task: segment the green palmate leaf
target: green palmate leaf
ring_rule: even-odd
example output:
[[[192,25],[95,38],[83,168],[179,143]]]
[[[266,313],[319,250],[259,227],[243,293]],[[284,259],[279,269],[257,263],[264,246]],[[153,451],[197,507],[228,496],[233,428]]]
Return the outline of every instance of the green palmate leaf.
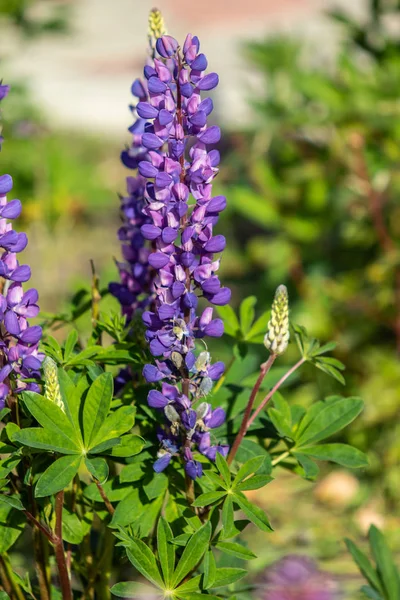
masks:
[[[256,340],[261,344],[266,333],[270,316],[270,311],[265,312],[255,321],[246,335],[246,341],[253,342]]]
[[[22,511],[15,511],[10,505],[1,503],[0,506],[0,555],[8,551],[10,547],[14,544],[26,527],[26,519]]]
[[[74,328],[69,334],[66,340],[64,350],[64,360],[66,363],[69,359],[79,339],[77,331]]]
[[[378,576],[376,572],[371,563],[367,557],[351,540],[347,539],[345,541],[348,549],[363,576],[365,577],[372,587],[381,592],[382,590],[381,584]]]
[[[365,596],[371,600],[385,600],[385,598],[380,594],[370,587],[368,586],[362,586],[360,590]]]
[[[107,452],[107,453],[111,454],[110,449],[120,445],[121,443],[121,438],[114,438],[105,441],[97,445],[90,448],[90,454],[102,454]]]
[[[323,439],[332,435],[346,426],[356,418],[363,408],[363,401],[358,398],[352,397],[350,398],[343,398],[332,403],[327,403],[324,407],[315,417],[302,432],[300,436],[296,438],[298,445],[302,445],[313,444]]]
[[[233,485],[234,487],[250,475],[257,472],[263,464],[265,459],[265,455],[261,455],[252,458],[247,461],[241,466],[234,479]]]
[[[34,448],[58,452],[64,454],[80,455],[81,451],[73,442],[64,436],[59,435],[45,429],[39,428],[28,428],[22,430],[14,435],[14,439],[21,444]]]
[[[231,306],[227,305],[225,306],[218,306],[217,310],[220,316],[224,322],[224,333],[232,337],[236,338],[240,332],[240,325],[236,315],[234,311]]]
[[[0,476],[2,479],[7,477],[10,472],[19,464],[21,460],[21,456],[10,456],[10,457],[4,459],[4,460],[0,461]]]
[[[250,331],[255,315],[255,306],[258,299],[254,296],[250,296],[242,301],[239,308],[240,322],[241,331],[244,336]]]
[[[162,598],[162,594],[160,590],[154,587],[140,583],[136,582],[121,582],[114,585],[111,589],[111,593],[115,596],[123,598],[126,598],[142,600],[151,600],[153,599]]]
[[[214,586],[213,585],[215,581],[217,568],[214,556],[212,550],[210,550],[205,555],[204,564],[204,568],[203,587],[207,590]]]
[[[213,589],[227,586],[241,579],[247,575],[247,570],[240,568],[224,567],[216,569],[215,579],[212,587]]]
[[[74,427],[76,434],[82,442],[82,437],[79,420],[79,413],[81,401],[81,395],[78,388],[74,384],[70,377],[63,369],[59,368],[58,371],[58,378],[61,396],[65,409],[67,415]]]
[[[258,457],[264,454],[264,462],[257,472],[260,474],[271,474],[272,470],[271,459],[269,453],[257,443],[251,440],[243,439],[239,448],[236,455],[236,460],[240,463],[244,463],[251,458]]]
[[[154,473],[153,471],[153,476],[150,482],[143,486],[143,489],[148,499],[152,500],[159,497],[164,495],[168,487],[168,477],[163,473]]]
[[[211,523],[208,522],[192,535],[187,544],[180,559],[173,576],[172,585],[177,586],[186,576],[192,569],[194,569],[201,559],[208,548],[211,535]]]
[[[262,509],[257,506],[253,504],[240,492],[234,494],[234,500],[249,519],[259,528],[264,531],[271,531],[273,530],[266,515]]]
[[[121,484],[118,482],[118,478],[114,478],[107,481],[103,487],[105,492],[107,496],[111,502],[118,502],[125,498],[132,490],[132,486]],[[84,489],[84,497],[92,501],[97,502],[103,502],[102,498],[96,484],[92,483]]]
[[[117,506],[110,524],[111,527],[124,527],[133,523],[143,514],[144,508],[139,495],[139,489],[136,487],[126,494]]]
[[[90,473],[100,484],[104,484],[107,481],[109,473],[109,468],[106,460],[100,457],[96,458],[92,458],[90,459],[86,457],[85,460],[85,464],[87,468]]]
[[[292,429],[290,424],[280,412],[274,408],[269,408],[268,413],[270,419],[278,433],[281,437],[285,437],[293,439]]]
[[[62,529],[62,536],[65,541],[72,544],[79,544],[82,542],[84,535],[83,527],[81,522],[76,514],[70,512],[64,508],[63,510]]]
[[[231,481],[231,477],[230,470],[225,458],[218,452],[217,452],[215,461],[218,470],[222,476],[224,481],[227,486],[230,486]]]
[[[195,501],[191,506],[198,507],[202,507],[210,505],[215,503],[222,499],[228,493],[224,491],[212,491],[204,493],[197,497]]]
[[[349,445],[337,443],[327,444],[322,445],[298,448],[297,449],[301,454],[312,457],[319,460],[331,461],[346,467],[355,468],[359,468],[368,466],[368,461],[366,455],[359,450]]]
[[[145,468],[143,464],[137,463],[133,463],[125,466],[122,470],[119,477],[121,483],[129,483],[138,481],[145,476]]]
[[[50,335],[46,335],[45,345],[47,353],[50,356],[58,363],[63,363],[63,357],[62,353],[61,348],[58,342],[54,337]]]
[[[114,457],[129,457],[134,456],[140,453],[144,446],[146,442],[143,438],[137,435],[133,434],[128,434],[120,437],[120,443],[111,449],[110,455]]]
[[[0,494],[0,503],[8,505],[17,510],[25,510],[23,505],[18,495],[6,495]]]
[[[227,542],[217,542],[216,548],[229,555],[234,556],[241,559],[248,560],[252,559],[257,558],[255,554],[240,544],[232,542]]]
[[[100,428],[92,440],[91,445],[94,446],[106,440],[119,437],[129,431],[133,427],[135,420],[136,408],[131,406],[122,406],[105,419]]]
[[[45,497],[56,493],[66,488],[78,472],[82,458],[81,456],[63,456],[50,465],[38,480],[35,490],[35,497]]]
[[[209,479],[216,488],[222,488],[226,490],[228,487],[224,481],[221,476],[212,471],[208,471],[204,474],[206,474],[207,479]]]
[[[175,592],[178,597],[182,597],[187,594],[198,591],[200,586],[201,578],[202,580],[203,575],[200,575],[193,577],[175,589]]]
[[[145,543],[140,540],[135,538],[131,538],[127,547],[126,546],[128,558],[134,567],[148,580],[156,586],[163,590],[164,587],[163,582],[157,564],[156,559],[153,552]]]
[[[256,475],[249,478],[237,485],[236,489],[241,491],[254,490],[263,487],[272,481],[273,479],[272,477],[265,475]]]
[[[387,595],[388,600],[398,600],[400,597],[400,580],[399,573],[396,567],[393,556],[389,548],[383,535],[375,526],[371,526],[369,533],[369,539],[372,553],[375,560],[380,577]]]
[[[211,594],[196,593],[194,592],[190,593],[186,593],[178,592],[177,597],[181,598],[184,600],[221,600],[219,597]]]
[[[150,503],[146,505],[143,514],[139,518],[132,526],[134,533],[137,533],[138,536],[142,538],[148,537],[154,529],[155,524],[161,512],[163,506],[164,500],[164,494]]]
[[[80,440],[71,422],[63,411],[55,403],[40,395],[33,392],[23,392],[23,399],[24,403],[30,412],[38,422],[43,427],[48,431],[65,438],[69,442],[76,447],[77,451],[81,449]]]
[[[234,536],[237,532],[234,523],[234,515],[232,495],[228,495],[225,500],[222,511],[223,538],[229,538]]]
[[[7,593],[3,591],[0,591],[0,600],[10,600],[10,599]]]
[[[293,455],[299,463],[301,467],[300,475],[306,479],[311,481],[315,480],[319,473],[319,469],[318,465],[307,456],[298,452],[292,452]]]
[[[103,425],[110,409],[110,405],[113,393],[113,378],[111,373],[102,373],[93,383],[89,389],[85,401],[83,411],[83,427],[85,444],[87,448],[92,448],[97,445],[94,442],[98,433]]]
[[[173,538],[173,533],[167,521],[162,517],[159,518],[157,530],[157,546],[159,561],[166,586],[169,587],[171,583],[172,576],[175,565],[175,547],[171,542]]]

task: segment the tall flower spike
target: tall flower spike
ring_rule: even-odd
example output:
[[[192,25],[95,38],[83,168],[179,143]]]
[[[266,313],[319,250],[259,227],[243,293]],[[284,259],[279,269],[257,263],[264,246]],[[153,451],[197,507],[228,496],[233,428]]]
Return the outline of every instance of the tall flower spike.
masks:
[[[152,248],[151,242],[145,239],[141,232],[141,227],[151,222],[150,218],[144,214],[143,210],[145,205],[144,194],[146,180],[137,171],[139,161],[148,157],[147,149],[142,145],[142,136],[145,130],[147,114],[139,109],[149,97],[145,85],[140,79],[136,79],[131,86],[132,95],[136,98],[135,106],[130,107],[135,119],[129,130],[132,135],[132,142],[130,147],[123,150],[121,154],[121,161],[125,167],[136,172],[134,176],[126,177],[126,194],[120,198],[122,223],[118,233],[122,251],[123,261],[117,262],[120,276],[120,282],[112,282],[109,287],[110,292],[119,300],[123,312],[129,323],[137,312],[146,307],[152,294],[154,272],[147,259]],[[150,12],[149,21],[149,49],[151,57],[146,68],[152,68],[156,40],[155,35],[165,29],[164,22],[160,11],[154,9]]]
[[[218,337],[224,333],[222,320],[213,317],[213,307],[207,307],[200,314],[196,313],[199,296],[216,305],[228,304],[231,290],[221,286],[217,273],[220,263],[219,255],[225,247],[225,237],[213,231],[226,204],[224,196],[212,196],[212,181],[218,172],[219,151],[209,148],[220,140],[220,127],[207,125],[207,118],[214,108],[210,97],[202,98],[202,93],[216,88],[219,76],[215,73],[206,74],[207,59],[200,51],[199,38],[188,34],[182,50],[172,36],[163,36],[156,41],[158,57],[154,59],[154,66],[144,68],[145,84],[143,96],[149,95],[137,105],[138,114],[146,120],[140,142],[148,153],[138,161],[139,173],[146,179],[144,212],[151,221],[141,226],[142,237],[152,242],[154,250],[149,256],[149,263],[155,271],[154,289],[155,293],[154,310],[143,312],[143,320],[147,328],[146,337],[156,364],[146,365],[143,372],[148,383],[163,381],[161,391],[151,390],[147,400],[151,407],[164,411],[167,426],[159,434],[161,449],[154,469],[160,471],[169,464],[173,456],[180,456],[185,463],[186,474],[193,479],[202,474],[201,465],[192,454],[195,449],[214,461],[217,451],[225,455],[229,447],[212,444],[210,431],[222,425],[226,416],[222,408],[213,410],[209,404],[203,403],[200,411],[194,409],[194,404],[210,392],[213,382],[223,374],[224,366],[220,361],[213,364],[203,342],[199,351],[196,341],[207,336]]]
[[[44,357],[37,349],[43,332],[39,326],[30,326],[27,319],[36,317],[39,311],[37,290],[33,288],[23,291],[22,283],[30,279],[31,273],[28,265],[20,265],[16,255],[27,247],[27,234],[14,232],[10,220],[17,218],[21,212],[21,202],[16,199],[7,202],[7,195],[12,191],[13,183],[11,175],[1,175],[0,180],[0,247],[2,251],[0,258],[0,410],[4,407],[8,397],[23,390],[39,391],[39,386],[31,379],[39,379],[41,364]],[[0,102],[8,92],[8,86],[0,86]]]
[[[289,305],[288,294],[286,286],[280,285],[276,290],[271,312],[271,316],[268,325],[268,329],[264,339],[264,344],[271,354],[280,355],[286,351],[289,341],[290,334],[289,331]]]

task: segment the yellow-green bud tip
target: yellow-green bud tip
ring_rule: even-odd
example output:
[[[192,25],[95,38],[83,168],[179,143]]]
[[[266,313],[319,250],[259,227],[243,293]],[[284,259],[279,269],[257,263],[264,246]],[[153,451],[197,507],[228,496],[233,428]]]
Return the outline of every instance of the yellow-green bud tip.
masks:
[[[45,387],[44,394],[47,399],[56,404],[65,412],[65,409],[61,394],[60,389],[58,378],[57,366],[54,360],[50,357],[46,356],[43,362],[43,370],[45,382]]]
[[[148,26],[149,28],[148,33],[150,41],[155,43],[156,40],[166,34],[166,29],[164,20],[161,11],[156,8],[154,8],[150,11],[149,16]]]
[[[264,345],[272,354],[279,355],[283,354],[286,350],[289,342],[289,302],[287,289],[285,285],[280,285],[276,290],[271,312],[271,316],[268,325],[267,333],[264,338]]]

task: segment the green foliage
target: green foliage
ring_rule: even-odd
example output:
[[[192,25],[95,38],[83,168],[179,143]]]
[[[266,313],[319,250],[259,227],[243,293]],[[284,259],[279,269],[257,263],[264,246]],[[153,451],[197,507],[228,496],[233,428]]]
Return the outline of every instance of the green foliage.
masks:
[[[361,590],[365,597],[375,600],[395,600],[400,597],[400,571],[395,562],[394,557],[389,548],[383,534],[375,526],[371,526],[369,533],[369,539],[371,554],[376,564],[372,564],[368,558],[351,540],[347,539],[346,542],[347,547],[364,578],[368,581],[368,585],[362,587]]]

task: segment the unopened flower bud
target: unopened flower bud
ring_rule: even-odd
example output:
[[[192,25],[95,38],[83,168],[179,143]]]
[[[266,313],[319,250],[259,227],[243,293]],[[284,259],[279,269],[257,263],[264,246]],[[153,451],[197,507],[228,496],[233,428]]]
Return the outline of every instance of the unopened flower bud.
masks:
[[[171,423],[174,423],[179,422],[180,418],[179,415],[173,406],[169,404],[164,408],[164,412],[166,416]]]
[[[280,355],[286,351],[289,340],[289,309],[288,294],[286,286],[280,285],[276,290],[271,312],[271,316],[268,325],[268,329],[264,339],[264,344],[271,354]]]
[[[201,420],[204,418],[208,411],[209,407],[208,403],[204,402],[202,402],[198,407],[196,413],[196,421]]]
[[[65,412],[65,409],[60,390],[59,382],[58,379],[57,366],[54,360],[47,356],[46,356],[43,362],[43,368],[45,383],[45,397],[49,400],[56,404]]]

